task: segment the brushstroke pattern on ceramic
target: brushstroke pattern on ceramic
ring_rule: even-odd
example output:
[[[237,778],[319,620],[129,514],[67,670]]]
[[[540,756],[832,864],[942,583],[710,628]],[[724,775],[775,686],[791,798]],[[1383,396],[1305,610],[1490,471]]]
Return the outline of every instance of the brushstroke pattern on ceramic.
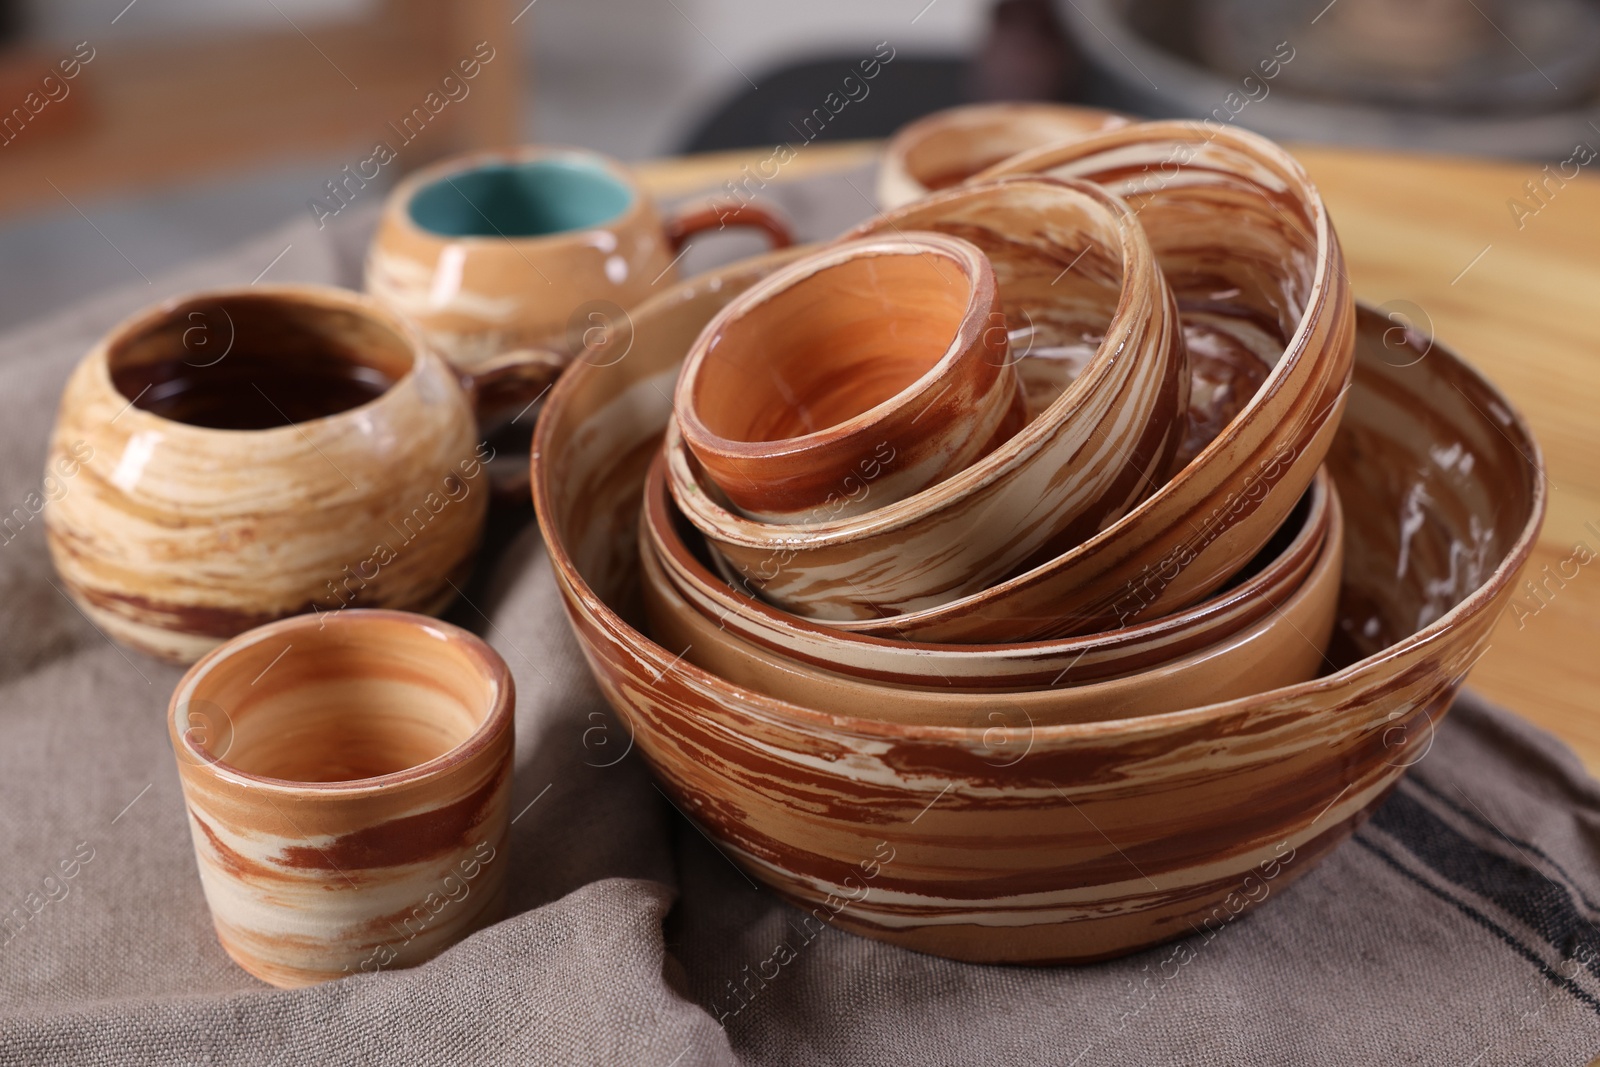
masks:
[[[290,987],[420,963],[501,916],[504,905],[514,706],[514,683],[500,656],[472,634],[431,619],[400,612],[355,610],[324,620],[300,617],[256,629],[215,650],[190,669],[173,694],[168,719],[202,883],[219,941],[240,966],[273,986]]]
[[[722,279],[714,275],[637,310],[633,358],[607,368],[585,367],[558,385],[540,422],[534,450],[535,504],[572,624],[602,689],[674,800],[740,865],[820,920],[923,951],[969,960],[1045,962],[1104,958],[1177,937],[1273,897],[1349,835],[1428,746],[1432,730],[1484,646],[1536,538],[1546,502],[1537,446],[1507,400],[1441,345],[1398,353],[1386,344],[1387,319],[1363,311],[1355,374],[1341,431],[1327,459],[1345,506],[1345,558],[1341,602],[1331,656],[1340,669],[1309,682],[1211,706],[1120,721],[1030,728],[1024,720],[966,728],[918,726],[823,714],[727,684],[641,633],[635,527],[642,484],[656,435],[670,419],[669,392],[682,342]]]
[[[468,395],[441,359],[425,351],[411,327],[364,297],[332,288],[264,285],[245,290],[197,294],[144,310],[119,325],[88,354],[67,383],[51,442],[49,465],[82,460],[70,491],[45,509],[49,548],[64,586],[93,622],[117,641],[174,662],[191,662],[228,637],[290,614],[336,611],[350,604],[432,612],[447,606],[472,563],[490,494]],[[313,405],[332,390],[359,404],[323,409]]]
[[[1337,427],[1353,365],[1354,303],[1337,239],[1320,196],[1299,164],[1279,147],[1247,131],[1188,122],[1139,124],[1012,159],[973,180],[1036,172],[1094,180],[1123,197],[1135,212],[1181,309],[1188,351],[1205,353],[1202,391],[1212,408],[1188,428],[1185,454],[1196,446],[1195,431],[1216,434],[1155,492],[1084,542],[975,594],[930,608],[839,627],[877,636],[939,642],[994,642],[1091,633],[1128,620],[1153,619],[1195,603],[1221,587],[1269,539],[1320,466]],[[1262,385],[1246,401],[1236,387],[1254,380]],[[1256,364],[1271,366],[1263,377],[1232,369]],[[1237,410],[1225,423],[1218,415]]]
[[[683,649],[683,658],[726,682],[821,712],[844,717],[866,716],[884,722],[956,726],[1049,725],[1106,721],[1158,714],[1233,699],[1310,680],[1329,665],[1324,654],[1332,634],[1340,584],[1343,533],[1336,495],[1324,475],[1311,491],[1325,499],[1315,541],[1318,550],[1305,580],[1265,606],[1269,614],[1193,653],[1148,663],[1143,669],[1102,681],[1069,683],[1063,678],[1031,690],[933,688],[934,678],[915,688],[865,680],[799,662],[748,641],[703,615],[674,588],[648,541],[641,552],[643,592],[650,636],[664,647]]]
[[[1226,591],[1192,609],[1104,633],[1047,641],[1004,644],[931,644],[884,639],[844,632],[789,614],[764,603],[747,588],[722,580],[709,569],[703,541],[674,508],[656,464],[652,464],[641,512],[641,554],[654,558],[675,592],[721,630],[782,659],[871,682],[944,691],[1013,690],[1081,685],[1134,674],[1193,655],[1268,618],[1304,583],[1321,556],[1327,536],[1342,538],[1342,528],[1332,510],[1334,493],[1319,489],[1319,479],[1276,537]],[[1311,661],[1304,678],[1314,673],[1320,660]],[[700,663],[693,648],[685,653],[691,662]],[[1326,634],[1314,644],[1326,645]]]
[[[674,397],[677,420],[687,446],[709,479],[741,514],[767,523],[801,523],[848,517],[921,491],[986,455],[1022,427],[1024,399],[1012,364],[993,269],[979,248],[959,238],[914,231],[837,245],[813,253],[738,296],[707,325],[687,355]]]
[[[1115,113],[1070,105],[1009,102],[958,107],[936,112],[900,128],[886,145],[878,174],[876,190],[879,205],[887,211],[958,183],[1018,153],[1127,125],[1132,119]]]
[[[760,208],[749,204],[698,209],[665,221],[621,165],[593,152],[544,146],[457,156],[403,178],[388,197],[366,261],[365,286],[375,297],[419,326],[427,340],[457,368],[471,369],[507,352],[529,350],[547,353],[551,381],[583,341],[575,339],[615,318],[617,312],[674,283],[679,247],[695,233],[728,225],[755,227],[777,248],[791,243],[785,224]]]
[[[919,229],[962,236],[986,252],[995,268],[1006,324],[1027,336],[1009,343],[1034,411],[1030,422],[987,456],[920,493],[875,507],[855,517],[778,525],[747,519],[722,504],[714,485],[700,474],[674,428],[667,435],[669,480],[678,505],[735,572],[771,602],[801,615],[869,628],[889,626],[872,622],[974,595],[1000,579],[1079,544],[1156,488],[1182,437],[1189,378],[1177,310],[1135,217],[1123,202],[1093,184],[1029,178],[951,190],[891,213],[840,240]]]

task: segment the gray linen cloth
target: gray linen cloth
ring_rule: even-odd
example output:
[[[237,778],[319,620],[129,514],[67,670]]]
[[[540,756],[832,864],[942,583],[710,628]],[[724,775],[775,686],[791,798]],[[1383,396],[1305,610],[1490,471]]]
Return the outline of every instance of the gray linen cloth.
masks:
[[[1210,934],[1093,967],[1035,969],[950,963],[825,928],[807,941],[792,923],[799,914],[747,879],[668,804],[608,713],[569,633],[537,531],[525,515],[500,520],[501,534],[451,618],[482,633],[510,663],[519,691],[510,916],[423,966],[293,991],[272,990],[235,967],[214,940],[194,863],[163,711],[179,672],[114,647],[61,594],[35,518],[0,547],[0,910],[0,1063],[43,1064],[733,1064],[1583,1064],[1600,1048],[1600,789],[1562,745],[1508,713],[1463,696],[1409,775],[1369,825],[1278,900]],[[220,258],[93,301],[0,339],[0,512],[9,513],[40,485],[47,429],[68,370],[114,321],[149,301],[199,287],[247,283],[288,246],[268,278],[356,285],[371,212],[323,231],[298,223]],[[772,186],[805,237],[824,237],[869,212],[870,174]],[[775,978],[758,977],[780,945],[789,946]],[[741,250],[722,237],[706,258]]]

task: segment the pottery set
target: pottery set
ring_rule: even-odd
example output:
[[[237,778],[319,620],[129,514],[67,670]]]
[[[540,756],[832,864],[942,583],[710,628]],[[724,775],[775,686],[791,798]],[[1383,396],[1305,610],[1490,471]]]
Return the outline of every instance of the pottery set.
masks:
[[[264,286],[189,295],[133,315],[90,351],[65,390],[48,462],[80,461],[81,479],[45,512],[49,546],[65,591],[112,640],[189,667],[167,711],[202,883],[220,943],[244,969],[287,987],[424,961],[500,915],[504,900],[515,695],[506,664],[480,639],[436,620],[469,574],[492,499],[528,489],[491,478],[485,428],[509,405],[539,409],[531,459],[532,498],[570,621],[594,675],[665,790],[739,866],[826,923],[954,959],[1036,963],[1096,960],[1169,939],[1268,898],[1355,830],[1419,754],[1479,654],[1538,533],[1546,498],[1536,444],[1503,396],[1442,346],[1400,354],[1390,322],[1354,304],[1338,241],[1316,188],[1281,148],[1241,131],[1044,105],[962,108],[913,124],[891,141],[879,189],[887,211],[824,244],[794,249],[781,222],[747,204],[664,218],[621,167],[591,153],[536,148],[449,161],[408,176],[391,195],[367,261],[367,296],[316,286]],[[775,250],[680,282],[675,264],[690,234],[733,224],[763,229]]]
[[[971,961],[1048,963],[1102,959],[1182,935],[1269,898],[1354,831],[1422,752],[1507,600],[1542,522],[1546,489],[1529,430],[1491,385],[1436,342],[1423,361],[1381,316],[1353,304],[1335,235],[1316,191],[1290,156],[1255,135],[1185,123],[1124,125],[1024,155],[901,207],[824,246],[763,256],[681,283],[632,310],[630,358],[609,367],[580,359],[549,396],[533,442],[534,503],[574,630],[602,689],[668,793],[745,870],[823,921],[923,951]],[[974,342],[970,323],[990,301],[965,245],[987,257],[998,294],[992,337]],[[943,387],[962,396],[938,427],[917,421]],[[1020,426],[992,415],[1021,396]],[[1015,372],[973,377],[974,357]]]

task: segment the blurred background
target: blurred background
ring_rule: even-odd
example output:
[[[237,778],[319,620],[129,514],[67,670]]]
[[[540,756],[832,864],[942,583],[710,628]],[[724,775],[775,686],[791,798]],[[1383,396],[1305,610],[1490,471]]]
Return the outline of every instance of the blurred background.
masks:
[[[821,0],[803,4],[743,0],[0,0],[0,329],[103,288],[130,283],[297,217],[353,169],[378,176],[344,184],[350,198],[375,205],[400,173],[444,154],[523,141],[580,144],[627,159],[778,143],[865,59],[894,57],[817,139],[880,138],[916,116],[969,100],[1046,99],[1087,102],[1153,116],[1218,117],[1287,140],[1331,141],[1456,154],[1499,155],[1557,164],[1600,136],[1600,8],[1594,0]],[[378,141],[394,149],[392,161],[371,163]]]

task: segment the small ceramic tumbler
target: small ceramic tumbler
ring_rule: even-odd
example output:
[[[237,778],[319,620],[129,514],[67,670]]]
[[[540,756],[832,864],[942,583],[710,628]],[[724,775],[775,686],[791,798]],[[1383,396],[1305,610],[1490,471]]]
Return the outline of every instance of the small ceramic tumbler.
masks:
[[[365,287],[379,300],[417,324],[432,346],[458,368],[474,369],[509,352],[539,352],[548,362],[551,381],[570,357],[612,325],[626,308],[675,282],[679,252],[689,237],[704,230],[749,226],[765,232],[772,247],[785,247],[792,241],[787,227],[770,213],[746,202],[715,204],[664,219],[623,166],[591,151],[529,146],[513,151],[480,153],[450,159],[407,176],[390,194],[367,258]]]
[[[476,636],[434,619],[402,612],[357,610],[324,617],[302,616],[258,628],[219,647],[189,669],[172,696],[168,719],[203,887],[219,940],[239,966],[274,986],[291,987],[423,962],[500,916],[503,911],[513,742],[514,685],[503,659]]]
[[[288,615],[358,606],[437,612],[454,598],[478,544],[490,493],[485,465],[494,453],[478,436],[473,411],[485,394],[505,397],[520,382],[537,389],[539,366],[504,362],[464,380],[427,349],[412,326],[358,293],[318,286],[262,286],[197,294],[148,308],[113,329],[80,364],[66,386],[50,448],[50,470],[73,461],[80,472],[45,510],[49,547],[66,590],[101,630],[123,643],[172,662],[191,662],[229,636]]]

